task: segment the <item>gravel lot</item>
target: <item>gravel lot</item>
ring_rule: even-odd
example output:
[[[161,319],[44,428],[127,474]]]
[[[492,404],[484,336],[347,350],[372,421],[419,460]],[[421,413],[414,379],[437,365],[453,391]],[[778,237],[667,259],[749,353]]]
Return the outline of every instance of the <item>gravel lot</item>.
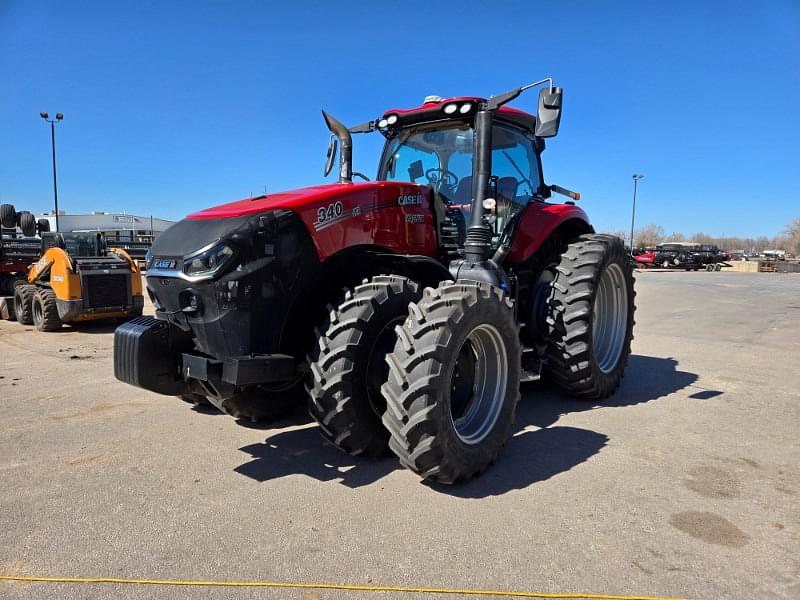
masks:
[[[718,598],[800,598],[800,275],[725,273],[639,273],[634,350],[622,389],[602,407],[571,400],[544,384],[526,388],[518,414],[518,429],[498,463],[480,479],[457,487],[430,487],[390,459],[377,462],[349,457],[324,444],[304,416],[257,428],[119,383],[112,375],[112,327],[95,327],[44,334],[15,323],[0,321],[0,574],[87,577],[290,581]],[[418,595],[336,591],[159,587],[0,582],[1,598],[311,598],[422,597]]]

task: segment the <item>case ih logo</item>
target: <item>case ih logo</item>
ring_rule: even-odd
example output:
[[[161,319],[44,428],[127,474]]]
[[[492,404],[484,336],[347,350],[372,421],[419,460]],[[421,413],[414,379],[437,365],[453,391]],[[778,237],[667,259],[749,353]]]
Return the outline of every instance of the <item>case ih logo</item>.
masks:
[[[398,196],[397,202],[399,206],[422,205],[423,203],[423,198],[422,194],[415,194],[413,195],[402,195]]]
[[[161,269],[173,269],[176,267],[177,261],[173,259],[154,259],[153,264],[154,268]]]

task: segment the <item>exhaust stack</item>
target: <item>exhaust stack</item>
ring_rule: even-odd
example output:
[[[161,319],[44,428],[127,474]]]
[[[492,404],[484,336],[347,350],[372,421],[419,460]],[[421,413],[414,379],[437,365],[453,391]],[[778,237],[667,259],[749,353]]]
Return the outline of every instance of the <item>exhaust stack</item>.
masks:
[[[322,114],[328,128],[338,139],[340,144],[340,164],[339,183],[352,183],[352,138],[349,129],[323,109]]]

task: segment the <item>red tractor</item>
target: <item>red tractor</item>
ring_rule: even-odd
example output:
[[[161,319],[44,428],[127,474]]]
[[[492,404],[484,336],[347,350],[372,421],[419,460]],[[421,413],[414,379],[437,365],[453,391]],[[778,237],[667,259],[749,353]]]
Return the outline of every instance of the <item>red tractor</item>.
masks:
[[[209,402],[235,418],[271,418],[305,400],[324,437],[346,453],[379,456],[391,449],[403,464],[427,479],[450,484],[477,475],[492,463],[511,434],[521,383],[545,375],[573,396],[589,400],[603,399],[617,390],[630,350],[634,312],[633,278],[624,244],[616,237],[595,234],[586,214],[573,203],[580,195],[543,181],[541,163],[546,138],[558,134],[563,92],[548,79],[488,99],[428,97],[419,108],[387,110],[380,118],[349,129],[323,111],[331,136],[325,175],[332,169],[339,145],[339,182],[241,200],[193,213],[157,238],[147,261],[147,286],[156,317],[141,317],[119,327],[115,335],[115,375],[121,380],[149,390],[195,402]],[[352,134],[378,132],[386,139],[375,182],[351,170]],[[536,116],[505,105],[527,89],[542,84]],[[571,198],[564,204],[548,202],[552,191]]]

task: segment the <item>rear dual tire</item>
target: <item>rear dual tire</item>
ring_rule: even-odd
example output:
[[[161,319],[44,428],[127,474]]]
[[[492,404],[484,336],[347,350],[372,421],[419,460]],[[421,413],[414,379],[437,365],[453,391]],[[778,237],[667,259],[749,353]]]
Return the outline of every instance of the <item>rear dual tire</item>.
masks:
[[[598,400],[610,396],[619,386],[629,357],[634,321],[634,287],[632,270],[622,241],[614,236],[592,234],[582,236],[567,247],[560,257],[547,306],[547,371],[557,385],[574,397],[590,400]]]

